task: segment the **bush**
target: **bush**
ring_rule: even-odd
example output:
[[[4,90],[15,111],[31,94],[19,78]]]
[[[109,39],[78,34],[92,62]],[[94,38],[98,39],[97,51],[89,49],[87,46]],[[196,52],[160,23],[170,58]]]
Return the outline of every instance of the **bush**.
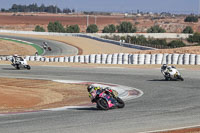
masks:
[[[165,33],[166,32],[165,29],[160,28],[157,24],[156,26],[153,26],[147,30],[147,33]]]
[[[189,34],[193,33],[193,29],[189,26],[188,26],[181,32],[184,33],[189,33]]]
[[[67,27],[66,28],[66,33],[80,33],[80,29],[78,25],[71,25]]]
[[[168,45],[169,47],[174,48],[178,47],[182,47],[186,46],[185,43],[181,42],[183,41],[177,40],[173,40],[175,41],[171,41]]]
[[[39,32],[45,32],[45,29],[42,27],[38,25],[37,25],[34,30],[34,31]]]
[[[137,31],[136,27],[133,26],[132,23],[128,22],[122,22],[121,24],[117,26],[118,33],[133,33]]]
[[[105,33],[115,33],[116,32],[116,28],[115,25],[111,24],[112,25],[105,26],[102,32]]]
[[[197,32],[195,33],[192,35],[191,34],[187,40],[189,42],[194,43],[195,42],[200,43],[200,33]]]
[[[87,33],[94,33],[98,32],[98,28],[96,24],[92,24],[88,26],[86,30]]]
[[[198,17],[196,16],[187,16],[184,20],[184,22],[198,22]]]
[[[53,22],[49,22],[48,27],[47,27],[49,32],[58,32],[62,33],[66,31],[65,30],[63,26],[59,21],[55,21],[53,24]]]

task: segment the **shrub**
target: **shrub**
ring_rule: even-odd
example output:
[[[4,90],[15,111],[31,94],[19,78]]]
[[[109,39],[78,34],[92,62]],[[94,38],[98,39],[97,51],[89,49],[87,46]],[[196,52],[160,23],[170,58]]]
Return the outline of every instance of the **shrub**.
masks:
[[[48,27],[47,27],[49,32],[61,32],[59,33],[65,32],[65,30],[63,26],[59,21],[55,21],[53,24],[53,22],[49,22]]]
[[[172,41],[167,45],[172,48],[180,47],[184,47],[185,46],[185,42],[184,44],[183,41],[178,40],[174,40]]]
[[[165,33],[166,32],[165,29],[160,28],[157,24],[156,26],[153,26],[147,30],[147,33]]]
[[[184,20],[184,22],[198,22],[198,17],[196,16],[187,16]]]
[[[200,33],[197,32],[195,33],[192,35],[191,34],[187,40],[189,42],[195,43],[194,42],[200,43]]]
[[[37,25],[34,30],[34,31],[39,32],[45,32],[45,29],[42,27],[38,25]]]
[[[98,28],[96,24],[92,24],[88,26],[86,30],[87,33],[94,33],[98,32]]]
[[[116,28],[115,25],[111,24],[112,25],[105,26],[102,32],[105,33],[115,33],[116,32]]]
[[[80,29],[78,25],[71,25],[67,27],[66,28],[66,33],[80,33]]]
[[[137,31],[136,27],[133,26],[132,23],[128,22],[122,22],[121,24],[117,26],[118,33],[133,33]]]
[[[181,32],[184,33],[189,33],[189,34],[193,33],[193,29],[189,26],[188,26]]]

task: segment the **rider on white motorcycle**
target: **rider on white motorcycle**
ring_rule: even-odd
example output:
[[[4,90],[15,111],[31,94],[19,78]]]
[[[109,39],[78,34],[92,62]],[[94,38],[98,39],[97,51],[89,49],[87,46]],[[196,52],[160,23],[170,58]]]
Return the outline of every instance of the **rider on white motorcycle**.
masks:
[[[161,68],[161,72],[164,73],[162,74],[168,76],[173,75],[177,72],[173,70],[176,70],[171,68],[176,68],[173,66],[168,66],[165,64],[163,64]]]
[[[11,62],[14,64],[18,63],[17,62],[17,58],[20,57],[16,54],[14,54],[11,59]]]
[[[12,63],[11,65],[15,67],[16,69],[25,68],[30,70],[30,67],[27,63],[26,59],[24,59],[24,58],[19,56],[16,54],[14,54],[10,60]]]
[[[179,79],[183,81],[184,80],[181,76],[178,70],[173,66],[168,66],[165,64],[163,64],[161,68],[161,72],[164,76],[166,80]]]

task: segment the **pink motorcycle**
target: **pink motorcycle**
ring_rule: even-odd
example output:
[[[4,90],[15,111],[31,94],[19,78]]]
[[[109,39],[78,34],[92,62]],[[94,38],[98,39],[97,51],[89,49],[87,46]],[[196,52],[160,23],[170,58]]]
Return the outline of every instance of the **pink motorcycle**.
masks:
[[[113,108],[124,108],[125,104],[123,100],[117,96],[119,95],[115,93],[114,95],[113,90],[109,90],[109,91],[104,89],[102,90],[97,90],[96,92],[96,96],[92,101],[96,103],[97,104],[97,108],[99,109],[106,110]]]

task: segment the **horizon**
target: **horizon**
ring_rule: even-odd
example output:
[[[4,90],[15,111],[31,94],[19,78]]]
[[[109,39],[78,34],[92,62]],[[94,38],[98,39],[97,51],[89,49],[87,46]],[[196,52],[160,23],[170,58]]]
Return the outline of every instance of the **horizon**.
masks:
[[[7,9],[11,8],[13,4],[22,5],[27,5],[36,3],[39,7],[42,4],[46,5],[44,6],[52,5],[56,6],[61,9],[67,8],[71,9],[75,9],[76,12],[81,12],[86,11],[91,12],[89,11],[104,12],[108,12],[129,13],[136,13],[138,10],[145,13],[147,12],[158,13],[165,12],[175,14],[199,14],[200,10],[199,6],[199,2],[200,0],[189,0],[191,1],[185,0],[170,0],[166,1],[158,0],[147,0],[149,1],[143,0],[138,1],[136,0],[126,0],[122,1],[118,0],[108,0],[110,1],[104,0],[99,1],[87,0],[61,0],[57,1],[51,0],[28,0],[24,1],[12,0],[1,0],[3,1],[0,7],[1,8]]]

